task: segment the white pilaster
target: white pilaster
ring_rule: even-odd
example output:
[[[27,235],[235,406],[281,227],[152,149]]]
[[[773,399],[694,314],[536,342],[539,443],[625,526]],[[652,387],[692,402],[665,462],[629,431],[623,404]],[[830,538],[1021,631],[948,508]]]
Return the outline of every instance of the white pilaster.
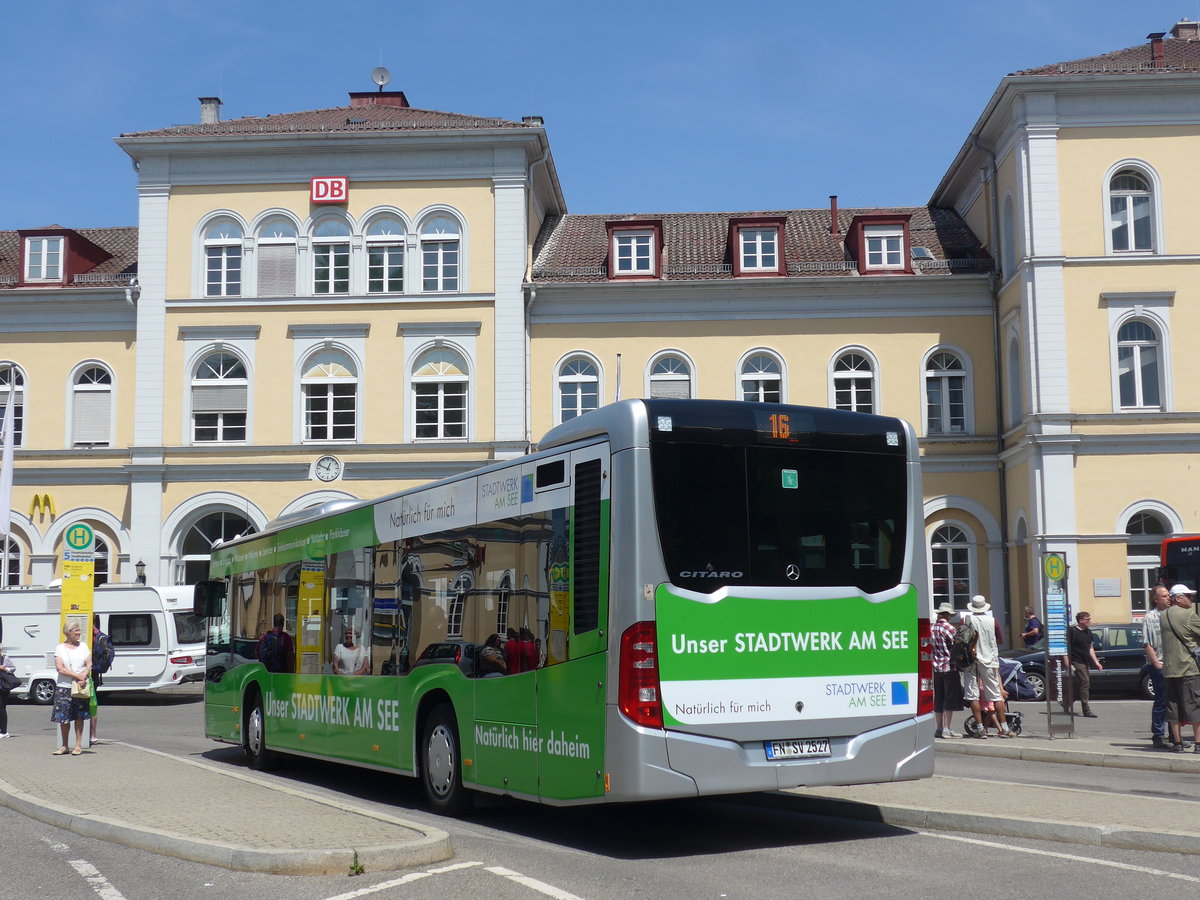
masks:
[[[527,209],[527,180],[523,166],[519,174],[494,176],[495,218],[495,345],[494,351],[495,442],[527,442],[530,438],[526,414],[526,370],[527,340],[522,287],[527,266],[528,242]]]

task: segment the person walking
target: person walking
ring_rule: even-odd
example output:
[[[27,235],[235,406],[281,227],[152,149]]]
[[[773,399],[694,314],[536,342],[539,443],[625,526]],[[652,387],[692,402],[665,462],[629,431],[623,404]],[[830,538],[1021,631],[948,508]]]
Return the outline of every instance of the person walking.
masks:
[[[1025,607],[1025,622],[1024,629],[1020,636],[1023,639],[1025,648],[1033,647],[1042,636],[1043,632],[1043,626],[1036,616],[1032,607]]]
[[[1076,614],[1076,624],[1069,629],[1068,641],[1070,663],[1074,674],[1083,717],[1098,718],[1097,714],[1090,708],[1090,674],[1089,665],[1094,664],[1097,670],[1102,670],[1103,666],[1096,655],[1090,626],[1091,620],[1090,613],[1083,611]],[[1071,707],[1063,701],[1062,706],[1065,712],[1071,713]]]
[[[1153,746],[1159,749],[1169,749],[1170,744],[1167,736],[1166,721],[1167,699],[1165,689],[1163,650],[1161,632],[1161,615],[1172,603],[1168,587],[1159,583],[1152,588],[1151,607],[1143,618],[1144,648],[1146,659],[1145,671],[1149,676],[1153,692],[1151,731]]]
[[[951,659],[951,651],[955,634],[955,628],[951,621],[955,613],[954,607],[947,601],[938,606],[935,620],[931,629],[931,642],[934,683],[935,737],[949,739],[956,737],[952,729],[952,716],[954,711],[962,708],[962,693],[958,672]]]
[[[978,737],[987,738],[980,697],[993,701],[1001,738],[1011,738],[1016,737],[1007,724],[1007,710],[1002,691],[999,673],[999,655],[996,620],[990,614],[991,608],[984,595],[974,595],[966,609],[970,616],[966,624],[975,632],[973,664],[959,672],[964,700],[970,702],[975,726],[969,729]]]
[[[1164,652],[1164,677],[1167,700],[1167,721],[1171,728],[1172,748],[1176,753],[1186,751],[1181,732],[1181,722],[1190,722],[1193,730],[1193,751],[1200,754],[1200,670],[1194,652],[1200,639],[1200,619],[1192,608],[1196,591],[1185,585],[1176,583],[1169,591],[1174,604],[1160,614],[1162,643]]]

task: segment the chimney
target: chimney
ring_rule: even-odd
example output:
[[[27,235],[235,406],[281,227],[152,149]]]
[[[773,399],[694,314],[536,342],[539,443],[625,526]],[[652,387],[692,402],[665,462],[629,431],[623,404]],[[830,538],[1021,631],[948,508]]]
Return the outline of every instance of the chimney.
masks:
[[[523,124],[534,127],[543,127],[544,123],[543,117],[535,115],[528,115],[522,117]]]
[[[354,92],[349,93],[351,107],[370,106],[381,106],[399,108],[409,108],[409,104],[403,91],[380,91]]]
[[[838,212],[837,195],[829,195],[831,218],[830,234],[836,237],[840,237],[840,230],[838,218]]]
[[[1200,22],[1183,19],[1173,26],[1170,33],[1172,38],[1182,40],[1200,40]]]
[[[216,97],[199,97],[201,115],[200,120],[200,124],[212,124],[220,121],[220,109],[222,102],[220,98]]]
[[[1166,33],[1152,33],[1147,36],[1150,41],[1152,54],[1152,64],[1155,68],[1164,66],[1163,39]]]

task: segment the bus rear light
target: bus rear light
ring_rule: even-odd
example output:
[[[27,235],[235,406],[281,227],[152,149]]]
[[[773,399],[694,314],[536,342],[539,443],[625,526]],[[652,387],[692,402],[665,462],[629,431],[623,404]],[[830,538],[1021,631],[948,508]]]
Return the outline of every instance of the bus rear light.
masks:
[[[661,729],[663,725],[658,673],[655,622],[642,621],[630,626],[621,636],[618,688],[618,705],[622,714],[637,725]]]
[[[918,621],[918,691],[917,714],[922,715],[933,713],[933,674],[932,651],[931,624],[927,618],[922,617]]]

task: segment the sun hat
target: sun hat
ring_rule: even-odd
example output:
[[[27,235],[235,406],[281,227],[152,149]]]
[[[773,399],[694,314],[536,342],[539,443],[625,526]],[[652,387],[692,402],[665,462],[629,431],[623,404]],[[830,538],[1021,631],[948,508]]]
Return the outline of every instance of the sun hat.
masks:
[[[1180,583],[1170,587],[1170,594],[1172,597],[1183,594],[1186,595],[1195,595],[1196,591],[1181,583]]]
[[[947,612],[953,615],[956,611],[954,607],[949,601],[945,601],[935,609],[935,613]]]
[[[972,597],[967,609],[973,613],[987,613],[991,608],[984,595],[976,595]]]

